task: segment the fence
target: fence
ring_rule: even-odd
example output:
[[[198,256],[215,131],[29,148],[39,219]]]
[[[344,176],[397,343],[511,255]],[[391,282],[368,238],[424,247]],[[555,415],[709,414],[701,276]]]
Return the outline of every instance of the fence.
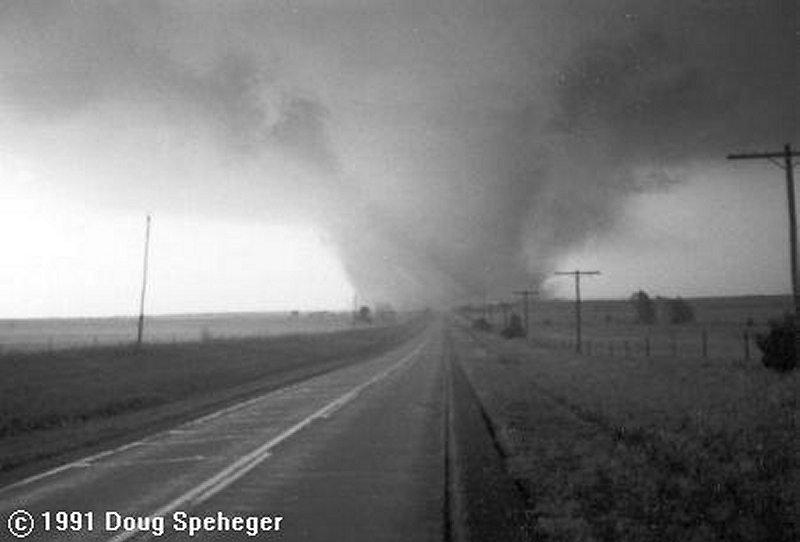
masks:
[[[749,361],[759,354],[756,342],[756,337],[759,331],[752,329],[716,329],[696,328],[670,332],[666,332],[659,330],[620,337],[607,334],[594,335],[585,333],[581,342],[581,352],[587,355],[626,357],[690,357],[706,359],[713,358],[734,358]],[[533,328],[529,339],[537,344],[551,348],[576,349],[574,331],[572,338],[565,332],[544,331]]]
[[[751,360],[760,355],[756,340],[759,335],[766,332],[766,326],[744,326],[727,323],[723,324],[704,324],[647,326],[616,324],[601,326],[586,326],[582,332],[581,351],[585,355],[627,357],[680,357],[705,359],[719,358]],[[575,327],[563,324],[531,325],[528,340],[542,347],[576,350]],[[500,332],[503,327],[489,321],[489,331]]]

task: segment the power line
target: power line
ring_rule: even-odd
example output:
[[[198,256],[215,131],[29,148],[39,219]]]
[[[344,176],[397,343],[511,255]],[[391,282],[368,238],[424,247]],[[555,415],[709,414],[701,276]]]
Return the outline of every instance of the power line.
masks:
[[[576,328],[576,352],[581,354],[582,330],[581,311],[580,280],[581,276],[594,275],[600,275],[600,271],[586,271],[577,270],[573,271],[556,271],[554,275],[570,275],[574,276],[575,284],[575,306]]]
[[[794,342],[795,360],[800,354],[800,316],[800,297],[798,279],[797,232],[794,180],[794,167],[793,158],[800,156],[800,152],[792,149],[791,144],[785,144],[783,151],[776,151],[756,153],[747,153],[731,154],[726,157],[730,160],[759,159],[767,159],[786,171],[786,180],[789,220],[790,265],[794,315],[795,338]]]

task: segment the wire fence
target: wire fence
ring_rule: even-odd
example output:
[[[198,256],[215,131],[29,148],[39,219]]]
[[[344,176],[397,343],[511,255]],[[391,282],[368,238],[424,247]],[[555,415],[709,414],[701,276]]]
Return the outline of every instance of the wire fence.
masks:
[[[761,353],[757,345],[758,337],[767,332],[767,325],[738,325],[731,323],[699,323],[684,325],[662,325],[644,326],[632,324],[588,325],[582,329],[580,349],[578,348],[575,327],[565,324],[544,324],[538,323],[530,327],[527,340],[539,346],[558,349],[569,349],[587,355],[621,357],[660,357],[714,359],[738,359],[747,361],[758,358]],[[485,331],[501,334],[506,327],[500,323],[484,321],[482,326]]]
[[[570,337],[565,333],[543,333],[532,330],[529,339],[535,343],[549,348],[570,349],[589,355],[620,357],[681,357],[706,359],[717,358],[730,358],[748,361],[760,355],[756,340],[760,331],[753,329],[714,329],[700,328],[670,332],[657,330],[649,333],[633,334],[624,337],[604,335],[583,335],[579,349],[575,337]]]

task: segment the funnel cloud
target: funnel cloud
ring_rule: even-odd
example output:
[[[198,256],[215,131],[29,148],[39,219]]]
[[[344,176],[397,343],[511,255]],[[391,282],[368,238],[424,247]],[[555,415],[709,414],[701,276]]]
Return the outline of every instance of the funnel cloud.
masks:
[[[797,8],[792,0],[748,1],[677,0],[670,2],[501,0],[496,2],[411,0],[406,2],[345,0],[194,2],[161,1],[119,2],[13,0],[0,3],[0,109],[26,140],[36,142],[58,169],[79,160],[82,174],[68,178],[70,195],[110,206],[148,205],[163,213],[243,217],[267,223],[310,222],[326,231],[355,287],[365,299],[405,305],[437,305],[501,294],[538,283],[552,272],[559,257],[591,235],[601,235],[614,226],[627,197],[645,191],[670,190],[688,181],[681,174],[685,166],[699,167],[736,149],[772,147],[797,138]]]

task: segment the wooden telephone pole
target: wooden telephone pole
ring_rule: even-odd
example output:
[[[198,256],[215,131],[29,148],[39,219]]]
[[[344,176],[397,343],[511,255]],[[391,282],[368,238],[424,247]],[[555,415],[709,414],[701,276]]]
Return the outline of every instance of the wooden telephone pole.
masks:
[[[138,320],[137,337],[136,347],[141,347],[143,338],[144,318],[145,301],[148,269],[149,243],[150,237],[151,218],[148,214],[146,221],[145,243],[144,247],[143,270],[143,277],[140,304],[140,308]]]
[[[790,144],[785,144],[783,151],[731,154],[726,157],[731,160],[758,159],[766,159],[771,161],[779,167],[785,170],[789,216],[789,243],[792,292],[793,300],[795,339],[795,360],[800,356],[800,297],[798,291],[797,229],[795,200],[794,177],[794,167],[793,158],[800,156],[800,151],[793,150]]]
[[[600,271],[586,271],[576,270],[574,271],[559,271],[555,272],[555,275],[570,275],[574,276],[575,284],[575,291],[576,297],[575,306],[576,328],[576,352],[581,353],[582,332],[581,311],[580,282],[581,276],[588,275],[600,275]]]

